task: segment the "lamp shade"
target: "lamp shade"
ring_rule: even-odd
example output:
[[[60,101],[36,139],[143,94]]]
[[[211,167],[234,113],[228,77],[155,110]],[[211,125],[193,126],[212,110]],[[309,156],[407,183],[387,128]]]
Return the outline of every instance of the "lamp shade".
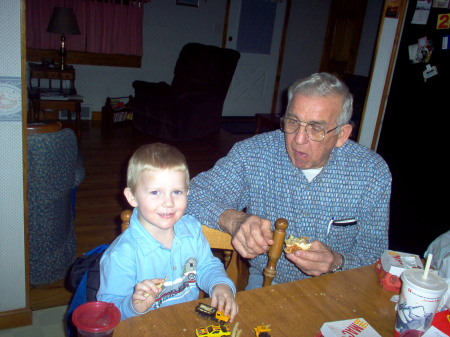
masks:
[[[76,35],[80,35],[80,31],[78,25],[75,14],[72,8],[59,7],[55,7],[52,14],[50,21],[47,28],[47,32],[53,33],[64,34]]]

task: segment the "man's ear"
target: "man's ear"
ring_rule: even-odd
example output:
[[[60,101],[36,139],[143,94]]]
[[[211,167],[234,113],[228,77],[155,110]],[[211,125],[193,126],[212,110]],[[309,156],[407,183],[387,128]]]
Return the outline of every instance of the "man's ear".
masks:
[[[336,145],[336,147],[340,147],[344,145],[348,138],[350,137],[352,130],[353,129],[351,124],[346,124],[342,126],[341,125],[341,130],[339,131],[338,138]]]
[[[130,188],[128,187],[127,186],[124,190],[124,194],[129,204],[133,207],[137,207],[138,205]]]

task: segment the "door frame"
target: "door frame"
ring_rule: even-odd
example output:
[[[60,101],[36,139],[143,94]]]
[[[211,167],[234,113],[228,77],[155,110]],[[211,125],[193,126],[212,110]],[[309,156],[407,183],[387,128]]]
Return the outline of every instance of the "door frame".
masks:
[[[408,3],[408,0],[399,0],[395,1],[389,0],[385,0],[380,26],[375,49],[369,81],[368,92],[364,106],[361,121],[361,125],[358,137],[358,142],[376,151],[381,130],[394,69],[396,61]],[[387,10],[393,2],[398,2],[397,17],[386,17]]]

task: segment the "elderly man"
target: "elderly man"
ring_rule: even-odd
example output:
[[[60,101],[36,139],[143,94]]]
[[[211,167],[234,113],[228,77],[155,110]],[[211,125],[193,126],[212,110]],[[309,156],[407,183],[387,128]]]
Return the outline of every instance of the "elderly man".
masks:
[[[300,251],[283,255],[278,262],[278,273],[273,283],[281,283],[341,270],[354,268],[373,263],[388,246],[389,203],[391,188],[391,175],[385,161],[371,150],[348,139],[353,128],[349,123],[351,116],[353,99],[346,86],[334,76],[326,73],[318,73],[296,82],[289,88],[287,112],[281,122],[281,130],[260,134],[236,144],[226,157],[219,160],[212,169],[195,177],[191,183],[187,212],[199,219],[201,223],[229,232],[233,237],[232,242],[236,250],[244,257],[250,259],[250,275],[246,290],[262,286],[264,269],[267,261],[265,252],[272,243],[272,225],[277,218],[283,217],[289,221],[288,235],[311,237],[312,243],[310,251]]]

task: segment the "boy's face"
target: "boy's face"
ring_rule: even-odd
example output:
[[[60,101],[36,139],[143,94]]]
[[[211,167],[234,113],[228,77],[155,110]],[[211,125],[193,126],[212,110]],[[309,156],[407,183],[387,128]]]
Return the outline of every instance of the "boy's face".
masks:
[[[162,170],[157,172],[151,171],[143,171],[138,178],[134,195],[129,188],[125,189],[124,193],[131,206],[138,208],[139,218],[140,223],[152,234],[156,234],[163,230],[171,229],[177,221],[184,215],[187,204],[187,189],[184,172],[171,170]]]

